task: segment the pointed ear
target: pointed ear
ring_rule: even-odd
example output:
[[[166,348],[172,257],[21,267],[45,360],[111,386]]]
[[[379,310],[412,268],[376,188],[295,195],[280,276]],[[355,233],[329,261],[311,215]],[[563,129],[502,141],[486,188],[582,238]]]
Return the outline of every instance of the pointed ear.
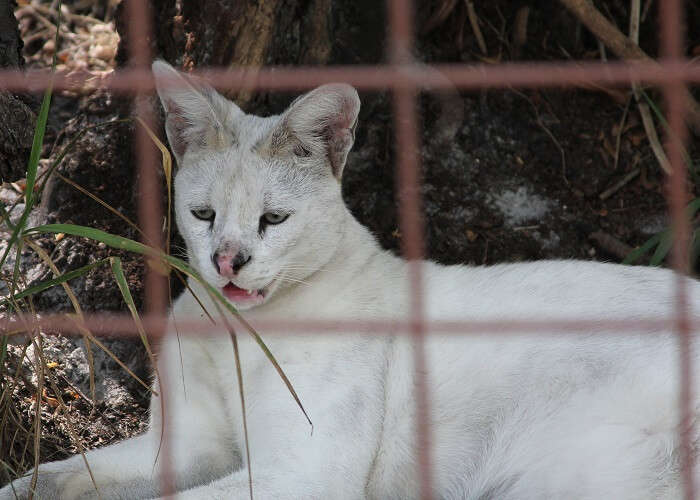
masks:
[[[179,164],[186,153],[194,153],[205,150],[214,150],[228,147],[236,143],[235,122],[243,113],[235,104],[227,100],[207,84],[198,79],[184,75],[163,61],[155,61],[152,66],[158,94],[166,115],[166,131],[170,145]]]
[[[317,155],[326,157],[334,176],[340,180],[348,153],[354,142],[358,115],[360,107],[360,101],[356,90],[348,84],[328,84],[317,88],[295,100],[283,115],[280,124],[273,133],[270,143],[272,153],[284,149],[290,150],[297,156],[303,157]]]

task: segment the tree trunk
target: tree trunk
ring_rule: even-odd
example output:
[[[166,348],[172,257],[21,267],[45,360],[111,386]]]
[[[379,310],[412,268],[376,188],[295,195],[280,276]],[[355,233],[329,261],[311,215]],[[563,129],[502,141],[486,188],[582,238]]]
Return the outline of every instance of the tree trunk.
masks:
[[[0,92],[0,182],[16,180],[24,176],[27,160],[32,146],[33,132],[36,115],[19,95],[7,92]],[[15,0],[0,0],[0,69],[21,70],[25,64],[21,53],[23,45],[19,33],[17,20],[14,15]]]
[[[179,2],[175,0],[152,0],[155,39],[151,42],[154,54],[185,70],[207,66],[228,67],[259,67],[265,65],[312,65],[366,63],[378,62],[382,56],[383,32],[384,7],[381,3],[365,0],[343,4],[329,0],[247,0],[232,2],[221,2],[217,0],[202,0],[198,2]],[[230,93],[226,96],[233,99],[245,109],[260,111],[263,101],[250,93]],[[125,63],[128,43],[127,21],[123,9],[118,28],[122,41],[118,61]],[[358,25],[366,28],[358,31]]]

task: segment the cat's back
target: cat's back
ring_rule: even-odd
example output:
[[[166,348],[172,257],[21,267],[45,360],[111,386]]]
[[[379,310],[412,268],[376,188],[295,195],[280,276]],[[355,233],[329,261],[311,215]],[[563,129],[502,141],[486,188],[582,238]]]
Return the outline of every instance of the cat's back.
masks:
[[[675,274],[666,270],[570,261],[549,261],[475,268],[427,264],[425,306],[432,320],[570,319],[584,318],[595,321],[590,329],[578,332],[546,331],[446,333],[431,331],[424,346],[427,360],[432,429],[432,454],[439,496],[450,497],[450,491],[468,492],[468,498],[613,498],[658,498],[673,493],[678,482],[677,472],[678,346],[673,331],[655,328],[621,332],[605,325],[604,319],[633,319],[669,317],[674,313]],[[697,282],[687,279],[686,283],[691,309],[700,297]],[[391,485],[412,484],[407,475]],[[404,401],[391,406],[404,409],[409,403]],[[405,356],[408,368],[410,348]]]
[[[478,319],[572,319],[583,318],[596,320],[605,318],[632,319],[674,314],[674,300],[678,279],[672,271],[665,269],[568,260],[558,260],[476,267],[462,266],[442,266],[430,263],[426,267],[426,281],[425,306],[428,317],[439,320]],[[690,305],[700,304],[700,286],[694,279],[684,278]]]

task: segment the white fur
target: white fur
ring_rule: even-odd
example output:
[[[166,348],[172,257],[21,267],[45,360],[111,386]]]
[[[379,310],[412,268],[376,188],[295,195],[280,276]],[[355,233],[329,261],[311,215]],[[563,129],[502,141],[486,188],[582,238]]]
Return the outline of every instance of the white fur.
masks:
[[[451,320],[588,318],[601,324],[587,333],[430,334],[426,340],[431,432],[431,454],[435,498],[504,499],[636,499],[681,497],[678,433],[679,353],[671,331],[615,332],[603,326],[606,319],[671,317],[676,276],[667,270],[572,261],[551,261],[488,267],[445,266],[424,262],[426,315],[431,319]],[[274,278],[263,303],[244,312],[248,321],[310,319],[407,319],[411,315],[407,263],[380,249],[369,232],[354,219],[342,202],[340,184],[318,142],[329,134],[304,137],[294,130],[280,130],[288,123],[335,123],[342,150],[360,106],[350,86],[316,89],[322,100],[300,99],[281,117],[262,118],[245,115],[232,104],[226,114],[231,138],[206,149],[185,146],[175,184],[177,217],[192,263],[209,282],[222,288],[229,280],[218,276],[210,255],[224,244],[247,249],[253,257],[236,278],[237,287],[258,289]],[[246,398],[254,493],[257,498],[409,499],[418,497],[413,346],[410,336],[388,332],[319,334],[260,332],[295,387],[314,424],[313,433],[290,394],[256,343],[241,330],[239,336]],[[245,498],[249,494],[241,415],[231,342],[223,328],[215,337],[169,336],[160,349],[159,367],[168,374],[168,434],[179,498]],[[86,454],[103,498],[139,498],[159,495],[158,466],[153,467],[161,435],[161,400],[152,398],[150,430],[142,436]],[[42,498],[94,496],[94,489],[80,457],[41,466],[39,487]],[[173,320],[202,317],[202,311],[187,292],[174,304]],[[259,216],[271,208],[292,212],[288,220],[258,236]],[[207,205],[218,213],[213,226],[192,216],[190,209]],[[187,110],[189,123],[204,127],[211,106]],[[686,280],[691,305],[699,304],[700,288],[695,281]],[[294,155],[295,140],[313,150],[310,156]],[[172,70],[160,62],[154,68],[157,77]],[[189,283],[214,312],[200,285]],[[20,492],[27,492],[28,478],[14,482]],[[161,87],[161,99],[168,103],[169,89]],[[9,487],[0,492],[0,498],[12,498]],[[205,98],[199,94],[185,98],[188,103]],[[331,114],[345,114],[336,123]]]

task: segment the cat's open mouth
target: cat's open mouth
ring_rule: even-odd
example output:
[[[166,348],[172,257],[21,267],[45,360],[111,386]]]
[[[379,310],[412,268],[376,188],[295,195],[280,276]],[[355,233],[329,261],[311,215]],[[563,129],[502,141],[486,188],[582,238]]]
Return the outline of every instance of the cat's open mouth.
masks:
[[[250,290],[239,287],[230,282],[222,288],[223,293],[230,301],[240,305],[252,306],[261,304],[264,300],[265,296],[265,289],[254,290]]]

